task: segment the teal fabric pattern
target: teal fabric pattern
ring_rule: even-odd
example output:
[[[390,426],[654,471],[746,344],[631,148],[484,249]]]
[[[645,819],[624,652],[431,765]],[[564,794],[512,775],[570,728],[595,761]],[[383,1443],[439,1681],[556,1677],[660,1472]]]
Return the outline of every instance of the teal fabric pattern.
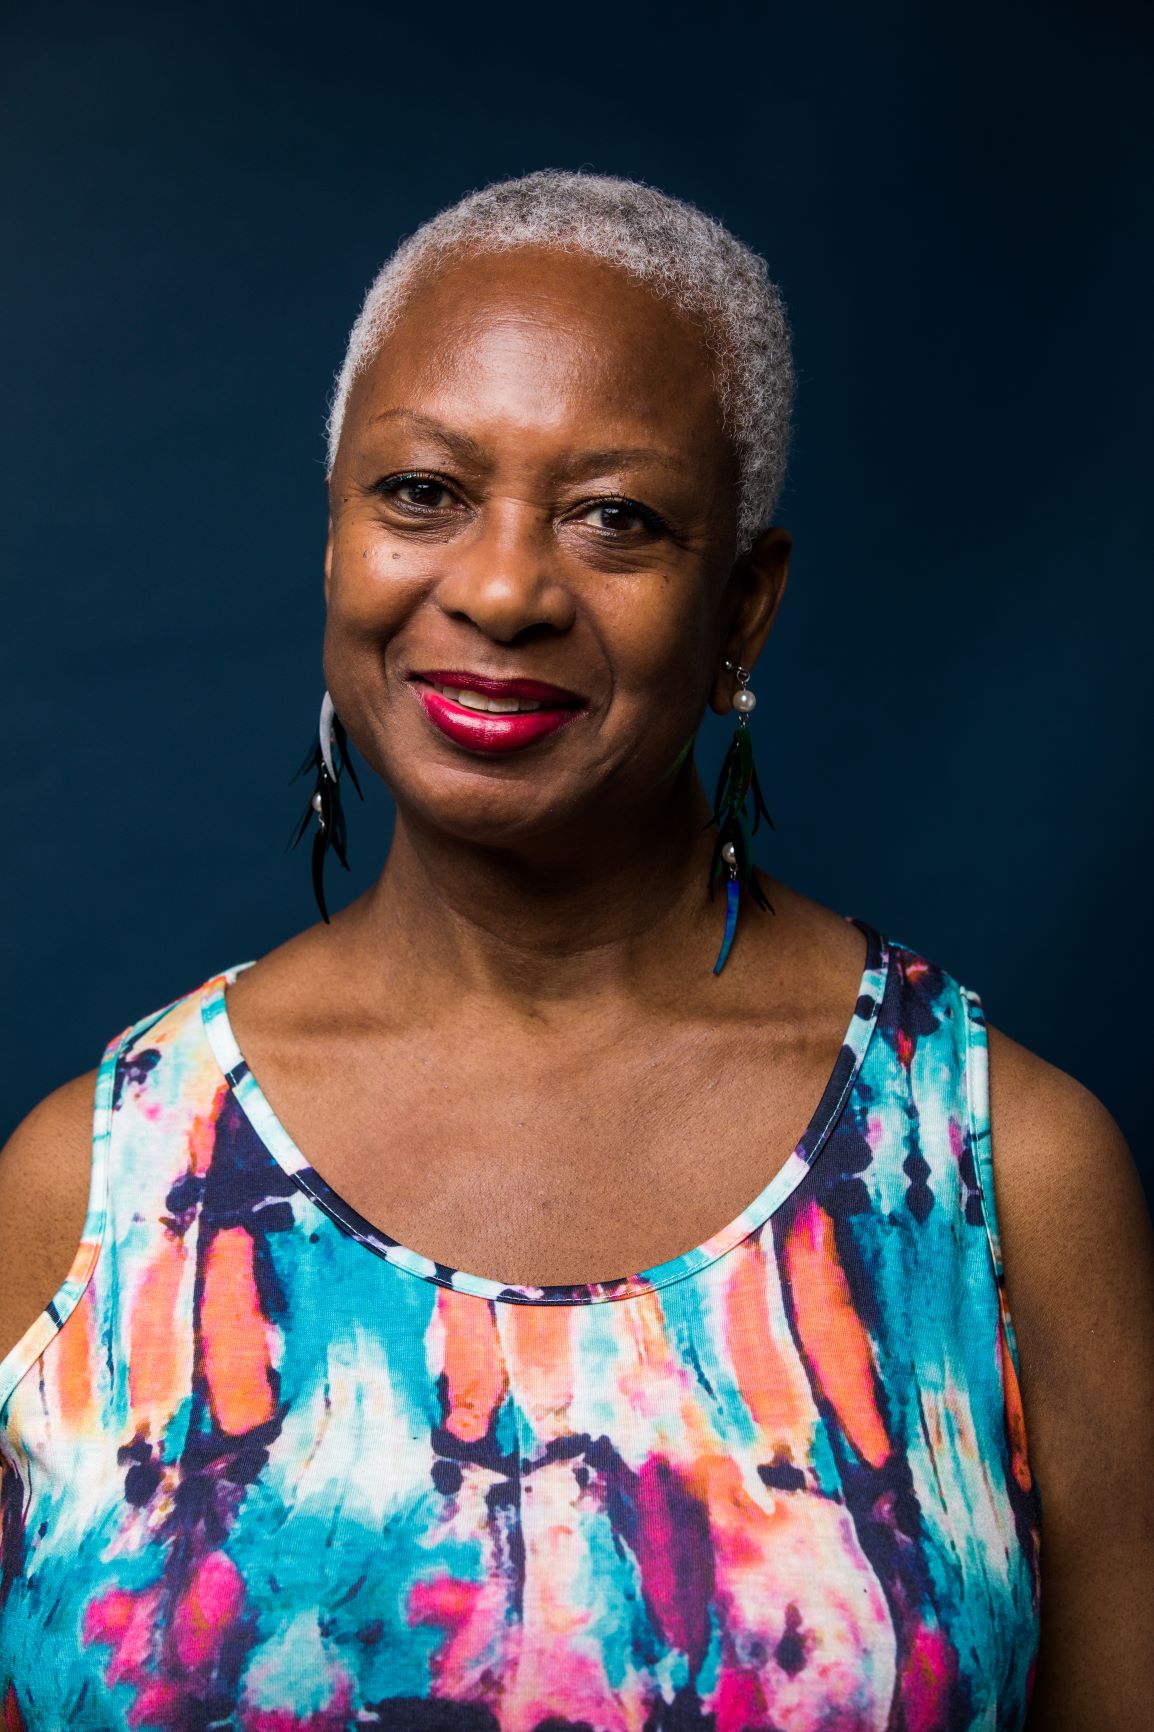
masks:
[[[110,1043],[99,1074],[89,1217],[70,1278],[0,1368],[0,1701],[4,1731],[357,1732],[1021,1732],[1037,1650],[1040,1504],[1031,1473],[997,1236],[987,1098],[985,1025],[979,998],[923,958],[860,923],[869,953],[839,1059],[800,1143],[747,1208],[704,1243],[656,1267],[593,1286],[515,1287],[432,1261],[355,1214],[290,1140],[235,1043],[227,1012],[232,968]]]

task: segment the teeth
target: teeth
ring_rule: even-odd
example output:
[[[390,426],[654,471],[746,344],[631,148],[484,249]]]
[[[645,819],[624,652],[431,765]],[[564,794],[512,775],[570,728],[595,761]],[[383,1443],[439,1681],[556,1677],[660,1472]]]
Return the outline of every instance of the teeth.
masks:
[[[440,693],[463,707],[482,712],[503,714],[536,711],[544,707],[540,702],[492,696],[473,690],[461,690],[443,686],[434,686]]]

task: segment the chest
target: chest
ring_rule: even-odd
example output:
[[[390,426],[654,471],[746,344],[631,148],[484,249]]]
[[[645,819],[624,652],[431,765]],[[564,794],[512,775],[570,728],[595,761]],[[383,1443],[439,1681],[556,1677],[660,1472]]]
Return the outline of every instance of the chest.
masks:
[[[673,1029],[569,1041],[542,1035],[514,1040],[416,1035],[385,1044],[348,1042],[292,1052],[271,1047],[257,1058],[263,1088],[291,1136],[331,1187],[372,1224],[437,1261],[516,1284],[563,1284],[605,1280],[664,1262],[712,1236],[756,1199],[786,1161],[818,1108],[841,1044],[832,1024],[756,1029]]]
[[[248,1225],[276,1292],[275,1315],[252,1327],[211,1289],[233,1279],[209,1247],[238,1226],[200,1223],[202,1281],[184,1290],[165,1320],[174,1349],[201,1344],[162,1405],[134,1374],[129,1342],[145,1302],[136,1252],[117,1234],[83,1308],[19,1394],[11,1431],[32,1469],[12,1511],[13,1586],[0,1621],[0,1654],[30,1732],[68,1725],[146,1724],[162,1705],[168,1726],[436,1727],[449,1732],[535,1732],[557,1723],[638,1732],[710,1725],[738,1732],[845,1725],[872,1732],[893,1726],[894,1703],[915,1697],[929,1732],[1020,1723],[1019,1665],[1034,1637],[1017,1556],[1012,1580],[1001,1572],[1014,1541],[1013,1516],[974,1463],[990,1462],[989,1407],[981,1403],[954,1447],[906,1413],[899,1391],[876,1439],[861,1430],[869,1389],[853,1387],[853,1350],[824,1331],[820,1277],[756,1234],[698,1276],[635,1301],[566,1307],[493,1304],[394,1271],[297,1198],[291,1225],[256,1206]],[[111,1357],[93,1348],[84,1414],[77,1411],[76,1351],[83,1340],[121,1342]],[[244,1420],[235,1396],[264,1377],[276,1401]]]
[[[928,1732],[1019,1727],[1036,1630],[1031,1521],[1009,1463],[996,1290],[983,1226],[967,1221],[951,1129],[953,1090],[922,1097],[917,1142],[933,1208],[907,1207],[907,1083],[879,1045],[812,1165],[801,1161],[763,1217],[704,1260],[624,1297],[555,1304],[470,1291],[344,1219],[280,1139],[239,1056],[222,1045],[213,1071],[195,1034],[185,1069],[178,1052],[126,1075],[108,1147],[109,1215],[92,1281],[0,1414],[0,1437],[20,1473],[6,1471],[0,1663],[27,1731],[134,1724],[346,1731],[352,1726],[529,1732],[560,1723],[626,1732],[842,1727],[878,1732],[914,1715]]]

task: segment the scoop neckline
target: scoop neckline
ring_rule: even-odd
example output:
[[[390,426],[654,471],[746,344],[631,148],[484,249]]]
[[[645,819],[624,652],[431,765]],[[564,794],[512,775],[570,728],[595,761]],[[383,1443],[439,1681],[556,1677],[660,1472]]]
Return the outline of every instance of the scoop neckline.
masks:
[[[521,1304],[582,1305],[636,1298],[680,1281],[709,1266],[761,1228],[786,1201],[812,1167],[853,1094],[879,1015],[889,975],[890,945],[871,925],[853,916],[844,917],[866,937],[867,954],[850,1021],[828,1079],[804,1132],[782,1166],[744,1209],[717,1232],[693,1248],[636,1273],[601,1282],[534,1286],[505,1283],[440,1263],[408,1247],[365,1219],[325,1181],[282,1125],[237,1044],[226,1005],[227,987],[254,962],[241,963],[212,977],[201,990],[201,1015],[206,1039],[233,1099],[268,1156],[340,1230],[399,1271],[442,1287],[490,1301]]]

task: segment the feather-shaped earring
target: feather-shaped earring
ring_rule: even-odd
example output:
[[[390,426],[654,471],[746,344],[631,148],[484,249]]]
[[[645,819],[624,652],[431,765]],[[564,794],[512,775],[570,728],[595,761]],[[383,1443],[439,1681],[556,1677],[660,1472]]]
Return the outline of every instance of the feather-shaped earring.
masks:
[[[757,702],[749,687],[750,671],[728,659],[723,666],[735,675],[739,688],[733,697],[733,707],[738,713],[738,723],[720,771],[711,823],[719,828],[711,863],[709,884],[711,898],[723,877],[726,882],[726,920],[722,942],[713,970],[715,976],[723,970],[733,944],[742,893],[748,890],[759,907],[772,912],[772,907],[753,870],[752,837],[763,817],[771,829],[773,825],[757,777],[747,719]],[[746,808],[752,801],[752,823]]]
[[[324,859],[330,847],[344,868],[348,870],[346,822],[341,803],[339,785],[342,773],[346,769],[359,797],[363,796],[350,755],[345,729],[336,715],[331,697],[326,689],[321,707],[317,739],[292,780],[296,780],[312,771],[315,776],[315,787],[304,813],[290,838],[289,847],[294,848],[300,843],[314,818],[316,823],[312,849],[312,882],[315,897],[323,922],[330,923],[324,892]]]

